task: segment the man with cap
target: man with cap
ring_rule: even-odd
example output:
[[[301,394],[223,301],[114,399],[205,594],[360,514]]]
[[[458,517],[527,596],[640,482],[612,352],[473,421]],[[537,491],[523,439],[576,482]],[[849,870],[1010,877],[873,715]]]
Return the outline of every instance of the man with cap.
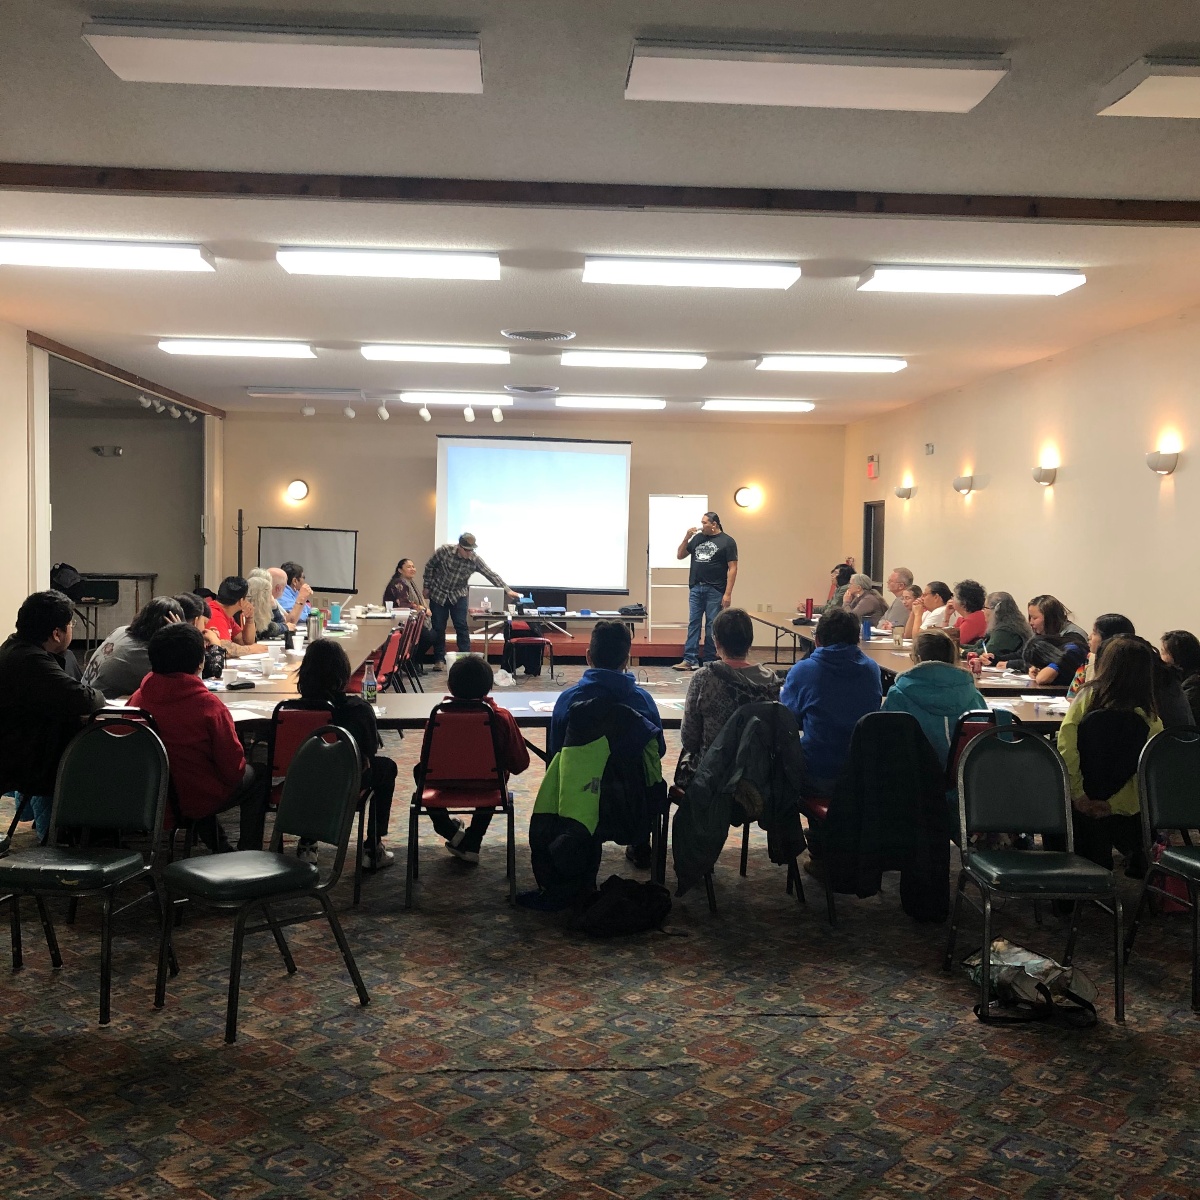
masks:
[[[456,543],[447,543],[438,548],[426,563],[423,575],[423,595],[430,603],[434,660],[433,669],[442,669],[445,661],[445,635],[448,619],[452,619],[456,634],[457,648],[460,653],[467,653],[471,650],[467,610],[468,585],[471,575],[477,571],[495,586],[504,588],[509,598],[517,599],[519,594],[509,589],[502,579],[478,556],[476,538],[472,533],[463,532]]]
[[[716,653],[711,625],[721,610],[730,607],[738,564],[737,542],[724,532],[718,515],[711,511],[703,515],[700,527],[688,529],[677,551],[679,561],[691,556],[689,576],[689,618],[683,660],[673,668],[680,671],[696,670],[699,665],[701,622],[703,617],[706,661],[715,661]]]

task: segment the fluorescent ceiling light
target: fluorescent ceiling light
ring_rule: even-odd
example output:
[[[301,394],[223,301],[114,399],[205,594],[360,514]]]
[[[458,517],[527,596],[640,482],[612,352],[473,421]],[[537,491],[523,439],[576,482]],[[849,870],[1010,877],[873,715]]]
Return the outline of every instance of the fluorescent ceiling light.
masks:
[[[248,398],[297,399],[359,400],[365,396],[361,389],[335,388],[301,388],[281,386],[260,386],[252,385],[245,388]]]
[[[0,238],[0,264],[32,266],[98,269],[210,272],[215,270],[211,256],[202,246],[173,243],[162,243],[30,238]]]
[[[480,42],[476,36],[416,36],[379,32],[345,34],[291,31],[277,27],[248,25],[222,28],[216,25],[97,18],[83,27],[83,38],[120,79],[131,82],[343,90],[480,94],[483,90]]]
[[[390,344],[370,344],[361,346],[361,355],[368,360],[381,361],[508,365],[510,361],[510,351],[484,347],[470,347]]]
[[[714,261],[645,258],[600,258],[586,258],[582,280],[587,283],[713,288],[787,289],[802,275],[799,264],[782,262]]]
[[[755,369],[763,371],[814,372],[821,373],[871,373],[890,374],[905,369],[908,364],[904,358],[858,355],[768,355],[761,357]]]
[[[565,366],[610,367],[662,369],[697,370],[703,368],[708,361],[704,355],[685,353],[659,352],[566,350],[561,353],[561,364]]]
[[[284,247],[277,250],[276,257],[278,264],[291,274],[386,278],[498,280],[500,276],[500,261],[497,255],[488,253],[304,247]]]
[[[664,399],[630,397],[604,397],[596,396],[580,397],[560,396],[555,399],[555,407],[579,409],[640,410],[662,410],[667,406]]]
[[[1057,296],[1083,285],[1087,276],[1079,270],[937,266],[874,266],[862,276],[857,287],[861,291],[986,295],[1002,295]]]
[[[997,55],[873,53],[819,49],[789,49],[758,46],[739,47],[642,41],[636,43],[624,93],[627,100],[960,113],[972,111],[1008,73],[1009,61]]]
[[[761,413],[802,413],[811,411],[816,407],[813,402],[805,400],[737,399],[706,399],[701,406],[706,411]]]
[[[514,404],[511,396],[494,394],[438,392],[403,392],[400,397],[401,401],[406,404],[426,406],[439,405],[494,407],[506,407]]]
[[[316,357],[312,347],[306,343],[273,341],[205,339],[163,339],[158,342],[159,349],[170,354],[224,357],[242,357],[307,359]]]
[[[1105,89],[1098,115],[1108,116],[1200,119],[1200,62],[1193,60],[1142,58],[1123,72]]]

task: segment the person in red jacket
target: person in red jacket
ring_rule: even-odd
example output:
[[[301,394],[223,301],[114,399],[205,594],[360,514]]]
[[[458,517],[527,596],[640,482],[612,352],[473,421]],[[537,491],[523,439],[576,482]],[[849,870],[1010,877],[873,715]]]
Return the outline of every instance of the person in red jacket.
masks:
[[[239,850],[262,850],[268,781],[264,768],[247,762],[227,706],[207,689],[201,678],[205,649],[204,635],[190,623],[174,623],[156,632],[147,644],[151,671],[128,702],[152,715],[167,751],[173,788],[181,817],[203,821],[197,832],[212,850],[229,848],[215,815],[237,806],[240,810]],[[168,809],[166,827],[173,828],[174,814]]]
[[[511,712],[496,705],[488,696],[494,681],[493,669],[485,659],[477,655],[463,655],[456,659],[449,672],[447,681],[451,697],[467,700],[483,700],[492,710],[498,723],[496,742],[499,769],[507,775],[523,773],[530,765],[529,754],[522,735]],[[478,864],[481,842],[492,820],[493,810],[481,810],[474,813],[469,827],[442,809],[431,809],[429,814],[436,832],[446,839],[445,846],[449,853],[468,863]]]

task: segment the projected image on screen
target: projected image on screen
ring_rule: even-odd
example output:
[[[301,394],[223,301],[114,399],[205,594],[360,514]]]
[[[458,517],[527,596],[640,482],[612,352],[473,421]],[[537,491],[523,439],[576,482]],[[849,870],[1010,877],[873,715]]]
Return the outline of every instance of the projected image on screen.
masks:
[[[579,592],[623,592],[627,590],[628,520],[630,445],[625,443],[530,439],[438,437],[436,539],[439,545],[454,540],[465,530],[477,535],[481,557],[512,586],[554,588]]]

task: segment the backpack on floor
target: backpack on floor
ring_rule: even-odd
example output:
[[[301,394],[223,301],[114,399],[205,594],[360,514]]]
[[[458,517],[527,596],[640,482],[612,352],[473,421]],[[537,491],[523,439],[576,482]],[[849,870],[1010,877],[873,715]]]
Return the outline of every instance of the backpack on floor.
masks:
[[[672,905],[669,890],[661,885],[612,875],[586,899],[570,920],[569,927],[593,937],[623,936],[660,929],[670,912]]]

